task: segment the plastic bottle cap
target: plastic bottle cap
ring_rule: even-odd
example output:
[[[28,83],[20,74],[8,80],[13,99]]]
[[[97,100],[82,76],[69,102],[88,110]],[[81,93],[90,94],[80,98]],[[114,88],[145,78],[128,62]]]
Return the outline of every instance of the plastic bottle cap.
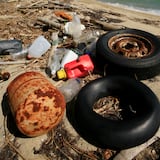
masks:
[[[58,79],[66,79],[67,77],[67,75],[64,69],[59,69],[61,70],[57,71],[57,75]]]

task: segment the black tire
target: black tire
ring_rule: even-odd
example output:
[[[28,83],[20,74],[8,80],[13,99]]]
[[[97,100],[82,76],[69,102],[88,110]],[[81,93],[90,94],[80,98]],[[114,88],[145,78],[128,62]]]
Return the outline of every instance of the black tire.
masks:
[[[154,35],[150,33],[141,30],[133,29],[119,29],[121,30],[117,30],[111,31],[105,34],[100,37],[99,38],[97,42],[96,49],[97,63],[105,65],[105,64],[109,64],[108,71],[108,72],[112,74],[112,73],[128,75],[134,77],[136,76],[139,80],[143,80],[154,77],[160,73],[160,40]],[[129,37],[129,38],[133,38],[137,40],[139,44],[140,40],[145,46],[148,50],[149,54],[143,57],[139,58],[129,58],[115,53],[113,49],[111,47],[111,41],[113,40],[117,40],[115,39],[118,38],[125,37],[124,40],[125,40]],[[142,45],[140,43],[141,47],[142,49]],[[129,35],[128,37],[126,35]]]
[[[120,149],[124,149],[136,146],[141,144],[145,142],[155,134],[159,127],[160,123],[160,105],[158,100],[154,93],[145,85],[141,82],[135,80],[131,78],[123,76],[109,76],[109,77],[97,79],[89,83],[84,87],[80,91],[74,104],[71,109],[67,113],[71,114],[71,110],[72,112],[72,124],[77,131],[85,140],[94,145],[101,148]],[[105,118],[98,114],[93,111],[93,105],[97,100],[101,98],[109,95],[119,97],[121,105],[122,110],[122,114],[123,120],[113,120]],[[136,114],[132,112],[129,108],[130,104],[135,112],[136,110]]]

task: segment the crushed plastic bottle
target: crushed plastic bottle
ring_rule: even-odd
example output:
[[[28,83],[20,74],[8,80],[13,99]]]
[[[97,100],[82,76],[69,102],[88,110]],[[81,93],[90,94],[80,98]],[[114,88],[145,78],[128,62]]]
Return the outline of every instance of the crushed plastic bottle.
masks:
[[[60,91],[64,96],[67,103],[71,101],[78,93],[82,87],[81,79],[77,78],[71,78],[73,79],[69,79],[65,82],[64,83],[63,85],[58,88]]]
[[[51,50],[49,54],[48,59],[47,67],[50,71],[50,73],[53,77],[55,75],[56,71],[60,69],[60,64],[61,54],[63,51],[61,53],[61,50],[57,48],[59,42],[58,33],[59,32],[53,32],[51,37],[52,43],[51,41],[52,46]]]
[[[56,73],[61,67],[61,60],[65,52],[65,49],[63,48],[57,48],[52,51],[54,52],[50,57],[50,59],[48,65],[49,70],[50,69],[52,77],[53,75],[54,77]]]

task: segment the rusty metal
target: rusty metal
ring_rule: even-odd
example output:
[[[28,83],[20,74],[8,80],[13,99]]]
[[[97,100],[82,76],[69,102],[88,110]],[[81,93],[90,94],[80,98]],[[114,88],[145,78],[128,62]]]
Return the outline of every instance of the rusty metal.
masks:
[[[147,56],[151,54],[152,54],[154,47],[152,44],[152,42],[145,38],[145,37],[134,34],[117,34],[117,35],[112,37],[108,42],[108,45],[111,50],[115,53],[127,57],[125,58],[133,59],[142,58]]]
[[[41,74],[37,72],[28,72],[21,74],[18,76],[12,81],[11,82],[7,88],[8,97],[11,110],[16,122],[18,129],[25,135],[32,137],[38,136],[43,134],[46,133],[57,125],[58,125],[62,118],[65,110],[65,102],[64,97],[60,92],[60,91],[56,89],[50,81],[46,79],[46,77]]]

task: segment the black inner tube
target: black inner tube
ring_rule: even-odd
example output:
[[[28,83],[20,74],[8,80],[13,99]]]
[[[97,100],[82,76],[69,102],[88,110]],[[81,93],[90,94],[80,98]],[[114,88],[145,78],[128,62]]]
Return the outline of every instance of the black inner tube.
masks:
[[[159,127],[160,121],[160,105],[158,100],[154,93],[144,84],[131,78],[123,76],[112,76],[108,77],[97,79],[89,83],[84,87],[82,88],[77,97],[74,104],[71,108],[72,111],[70,115],[67,116],[72,116],[72,120],[74,121],[73,126],[77,131],[85,140],[94,145],[101,148],[120,149],[124,149],[136,146],[143,143],[153,136]],[[122,110],[122,114],[123,120],[112,120],[105,118],[98,114],[93,111],[93,106],[96,101],[101,98],[106,96],[117,96],[120,100],[120,105]]]

